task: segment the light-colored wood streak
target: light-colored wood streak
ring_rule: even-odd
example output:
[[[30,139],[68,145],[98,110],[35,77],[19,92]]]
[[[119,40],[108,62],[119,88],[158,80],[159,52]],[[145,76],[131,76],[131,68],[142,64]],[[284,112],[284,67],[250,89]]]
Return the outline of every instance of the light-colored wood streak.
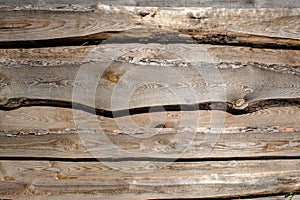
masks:
[[[48,132],[42,131],[32,131],[31,134],[37,134],[41,133],[42,135],[28,135],[20,133],[14,137],[0,136],[0,154],[2,158],[18,157],[21,158],[57,158],[64,159],[68,158],[73,159],[85,159],[89,158],[110,159],[167,159],[175,160],[179,158],[186,159],[245,159],[269,157],[274,158],[300,157],[300,136],[299,132],[263,132],[253,133],[249,132],[241,133],[206,133],[186,131],[163,130],[159,130],[140,131],[139,133],[126,131],[110,132],[105,130],[99,131],[80,130],[76,131],[71,130],[58,132],[57,131],[47,135]]]
[[[31,194],[37,196],[55,194],[77,194],[84,193],[129,195],[136,194],[136,198],[140,195],[148,194],[168,198],[182,198],[237,197],[252,195],[256,195],[275,194],[293,191],[298,192],[299,190],[300,164],[298,160],[272,160],[268,161],[235,161],[213,162],[166,163],[160,162],[119,162],[115,163],[101,162],[84,162],[74,163],[70,162],[22,161],[1,161],[1,169],[5,174],[0,189],[2,195]]]
[[[166,52],[170,51],[181,56],[176,59],[187,58],[188,61],[208,62],[214,62],[218,63],[223,62],[227,62],[231,63],[236,62],[246,63],[251,62],[255,62],[267,64],[273,64],[293,66],[300,66],[300,50],[280,50],[245,47],[224,46],[218,45],[197,44],[179,45],[174,45],[168,44],[174,48],[161,44],[141,44],[137,43],[133,44],[110,44],[105,42],[100,45],[61,47],[40,48],[18,49],[0,49],[0,64],[3,66],[7,66],[19,64],[33,66],[44,65],[61,65],[71,63],[81,63],[95,61],[103,59],[103,57],[110,58],[104,55],[106,51],[113,55],[118,53],[112,51],[120,51],[120,54],[127,54],[134,49],[141,53],[152,50],[154,52],[156,48]],[[189,55],[192,52],[197,52],[197,56],[193,57]]]
[[[145,130],[164,126],[176,130],[185,127],[196,130],[203,131],[208,131],[210,127],[222,127],[227,128],[223,131],[237,132],[248,128],[250,132],[252,127],[254,133],[256,129],[270,127],[282,127],[299,128],[300,114],[300,109],[297,107],[283,107],[266,109],[243,115],[232,115],[228,113],[223,114],[223,111],[206,111],[202,110],[198,111],[172,112],[160,112],[140,114],[112,119],[100,116],[96,116],[82,111],[72,111],[71,109],[50,107],[40,107],[25,107],[9,111],[0,111],[0,132],[27,132],[39,130],[51,131],[52,130],[79,129],[82,127],[88,130],[97,130],[101,129],[109,131],[120,130],[130,131],[139,130]],[[221,115],[224,118],[216,118]]]
[[[251,9],[199,8],[173,9],[162,8],[164,9],[148,7],[146,8],[140,7],[110,7],[103,5],[99,5],[95,11],[77,12],[44,11],[40,10],[14,11],[0,11],[0,41],[8,41],[41,40],[55,38],[65,38],[85,36],[97,33],[102,33],[114,31],[123,31],[134,30],[133,35],[139,35],[139,30],[144,33],[150,29],[154,29],[154,33],[164,31],[179,32],[198,37],[215,37],[219,34],[228,36],[229,42],[247,42],[251,43],[260,39],[268,43],[279,43],[285,45],[299,45],[299,18],[300,10],[296,8],[285,9],[281,8]],[[140,17],[141,13],[150,13],[144,17]]]

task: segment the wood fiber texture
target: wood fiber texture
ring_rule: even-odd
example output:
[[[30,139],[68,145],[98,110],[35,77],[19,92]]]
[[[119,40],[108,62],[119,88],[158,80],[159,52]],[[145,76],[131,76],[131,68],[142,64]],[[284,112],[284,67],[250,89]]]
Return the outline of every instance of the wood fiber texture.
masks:
[[[40,0],[0,0],[0,199],[40,200],[49,199],[75,200],[84,199],[278,199],[292,198],[298,200],[300,191],[300,10],[298,0],[277,1],[263,0],[242,1],[230,0],[153,1],[139,0],[114,1]]]

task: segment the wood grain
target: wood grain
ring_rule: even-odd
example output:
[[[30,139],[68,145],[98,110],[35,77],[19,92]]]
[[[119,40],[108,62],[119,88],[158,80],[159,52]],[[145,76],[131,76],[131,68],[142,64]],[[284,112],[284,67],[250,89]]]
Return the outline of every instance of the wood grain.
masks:
[[[0,0],[0,200],[5,199],[167,199],[189,198],[210,199],[283,199],[288,192],[300,193],[300,106],[300,6],[297,0],[278,1],[264,0],[223,1],[197,0],[172,2],[168,0],[85,1],[55,0]]]
[[[110,131],[118,130],[131,131],[145,130],[161,126],[175,130],[185,127],[190,129],[197,130],[204,132],[210,132],[209,127],[219,127],[215,124],[221,123],[220,128],[223,126],[225,128],[222,132],[235,132],[244,131],[253,132],[273,127],[274,131],[278,131],[282,132],[285,130],[279,130],[280,127],[299,128],[300,115],[300,111],[299,107],[279,107],[266,109],[243,115],[233,115],[219,111],[207,111],[201,110],[197,111],[173,112],[163,112],[147,113],[121,117],[113,119],[100,116],[96,116],[83,111],[74,111],[70,109],[51,107],[24,107],[16,110],[8,111],[0,111],[0,131],[9,133],[18,132],[33,132],[38,130],[51,131],[55,131],[68,129],[79,129],[82,127],[87,130],[99,130],[100,127],[105,130]],[[220,116],[225,118],[216,118]]]
[[[0,92],[1,104],[7,108],[15,108],[26,105],[37,104],[39,100],[47,100],[46,104],[54,104],[50,101],[55,101],[79,104],[93,108],[97,108],[99,112],[110,112],[119,111],[117,115],[126,115],[123,110],[163,106],[189,105],[196,106],[192,109],[199,109],[198,104],[202,104],[205,109],[221,109],[230,112],[252,112],[263,108],[265,103],[260,104],[261,101],[291,99],[295,105],[299,105],[300,87],[300,80],[297,69],[290,68],[285,66],[267,65],[256,63],[222,63],[218,64],[208,63],[193,63],[177,61],[159,60],[148,58],[133,58],[129,55],[122,55],[115,61],[109,61],[105,60],[81,65],[43,66],[0,68],[2,87]],[[224,104],[205,105],[209,102],[219,102]],[[38,99],[37,103],[32,103],[29,99]],[[161,78],[157,74],[165,74]]]
[[[299,192],[299,160],[271,160],[269,161],[235,161],[213,162],[196,162],[185,163],[177,162],[173,163],[151,162],[120,162],[116,163],[86,162],[73,163],[67,162],[61,162],[33,161],[29,162],[23,161],[1,161],[2,174],[1,195],[30,194],[34,196],[42,196],[54,194],[80,194],[84,193],[125,195],[140,195],[159,196],[161,198],[204,198],[219,197],[236,198],[251,195],[267,195],[281,194],[292,191]]]
[[[83,46],[71,46],[43,48],[0,49],[0,64],[3,66],[23,65],[38,66],[54,65],[79,64],[100,60],[104,57],[105,49],[111,51],[115,49],[120,49],[126,54],[134,48],[140,52],[144,52],[151,49],[166,49],[166,45],[149,43],[147,45],[136,43],[132,45],[128,44],[122,44],[122,49],[120,44],[111,44],[105,43],[100,46],[95,45]],[[254,62],[272,65],[273,64],[299,67],[300,62],[300,50],[267,49],[246,47],[223,46],[219,45],[197,44],[190,44],[186,45],[182,44],[181,50],[179,50],[179,54],[191,61],[205,62],[206,61],[218,63],[225,62],[232,63],[239,62],[243,63]],[[198,56],[193,57],[189,56],[184,50],[189,50],[188,54],[194,51],[198,52]],[[177,44],[176,52],[179,49]]]
[[[300,158],[300,139],[299,132],[289,131],[291,132],[274,132],[271,128],[256,132],[219,133],[207,132],[209,133],[186,131],[178,131],[167,129],[166,130],[154,129],[146,131],[133,132],[119,130],[113,131],[101,130],[97,131],[85,130],[73,130],[71,129],[55,131],[36,130],[29,132],[6,133],[6,135],[1,134],[0,146],[0,153],[2,158],[47,159],[53,159],[80,160],[98,158],[101,160],[125,160],[129,159],[138,160],[146,160],[161,159],[165,160],[188,159],[209,160],[246,159],[269,158]]]
[[[122,200],[125,199],[140,199],[138,200],[150,199],[154,200],[165,199],[159,195],[152,194],[142,195],[144,194],[134,195],[135,194],[129,195],[122,195],[122,196],[115,194],[117,195],[96,194],[67,194],[63,195],[51,195],[45,196],[47,195],[41,196],[33,196],[28,197],[24,195],[4,195],[3,198],[11,199],[16,200],[50,200],[54,199],[69,200],[82,200],[83,198],[91,200],[106,199]],[[277,196],[269,195],[263,197],[259,197],[255,198],[256,197],[243,198],[241,199],[250,200],[286,200],[286,198],[284,198],[285,194],[280,194],[282,195],[275,195]],[[298,200],[300,199],[299,195],[295,195],[292,200]],[[175,200],[177,198],[175,197],[173,198],[169,198]],[[201,200],[201,198],[197,198],[199,199]]]
[[[240,116],[228,114],[224,115],[223,111],[208,111],[160,112],[121,117],[114,119],[97,116],[81,111],[74,112],[70,109],[47,107],[35,107],[33,108],[21,108],[17,110],[0,112],[1,143],[0,154],[4,157],[13,157],[70,158],[74,159],[87,158],[92,158],[91,153],[105,159],[121,159],[129,157],[140,158],[161,158],[174,159],[178,158],[205,159],[210,158],[214,159],[239,157],[251,159],[257,157],[299,157],[299,147],[299,111],[299,107],[291,107],[271,108]]]
[[[151,1],[143,0],[116,0],[112,1],[108,0],[91,0],[87,1],[73,0],[59,0],[61,1],[53,0],[42,0],[44,1],[38,0],[0,0],[1,4],[5,5],[14,4],[20,4],[18,5],[27,4],[71,4],[90,5],[94,5],[99,3],[109,5],[115,5],[138,6],[143,6],[166,7],[215,7],[234,8],[238,7],[239,8],[274,8],[278,7],[280,8],[284,7],[286,8],[299,7],[299,4],[297,0],[287,0],[283,2],[278,0],[254,0],[250,1],[244,0],[236,1],[238,0],[228,0],[224,1],[220,0],[191,0],[187,1],[183,0],[172,1],[168,0],[155,0]]]
[[[99,39],[112,37],[109,35],[103,36],[107,33],[116,32],[128,32],[127,36],[131,34],[131,38],[144,38],[148,36],[153,36],[163,32],[170,32],[176,34],[180,33],[189,36],[193,36],[198,42],[207,43],[231,44],[254,45],[261,45],[285,47],[299,48],[300,41],[298,28],[299,26],[299,8],[294,8],[286,9],[280,8],[248,9],[199,8],[175,9],[146,8],[118,7],[111,7],[103,5],[99,5],[94,12],[90,11],[81,12],[71,11],[60,11],[30,10],[8,11],[2,10],[0,13],[0,40],[4,46],[8,42],[46,40],[50,39],[82,37],[85,36],[99,34]],[[143,18],[140,13],[149,13]],[[47,41],[43,43],[46,45]]]

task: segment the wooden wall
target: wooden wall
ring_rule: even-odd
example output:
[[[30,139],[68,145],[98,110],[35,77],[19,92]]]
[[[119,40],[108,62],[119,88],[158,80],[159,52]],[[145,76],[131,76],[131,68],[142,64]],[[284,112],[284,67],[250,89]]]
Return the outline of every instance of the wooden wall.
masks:
[[[243,1],[196,1],[147,1],[143,0],[129,1],[101,1],[0,0],[0,199],[207,199],[285,199],[284,195],[298,199],[300,191],[300,6],[298,0],[278,1],[263,0]]]

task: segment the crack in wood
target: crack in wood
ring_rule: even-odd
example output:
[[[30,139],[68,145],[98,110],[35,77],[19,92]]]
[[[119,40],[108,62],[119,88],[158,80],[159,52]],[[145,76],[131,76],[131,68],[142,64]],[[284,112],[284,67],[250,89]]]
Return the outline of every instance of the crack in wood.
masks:
[[[227,112],[234,115],[242,115],[273,107],[278,107],[295,106],[300,107],[300,98],[290,99],[279,99],[267,100],[252,102],[245,107],[240,108],[240,106],[235,106],[230,102],[206,102],[197,104],[173,105],[166,105],[147,107],[142,107],[125,110],[118,110],[112,111],[101,109],[96,108],[81,104],[72,102],[62,101],[56,100],[38,99],[18,98],[13,99],[9,99],[4,105],[0,105],[0,110],[4,110],[7,111],[17,109],[22,107],[39,106],[48,106],[66,108],[70,108],[87,112],[93,114],[110,118],[117,118],[132,115],[155,112],[161,112],[161,107],[163,107],[166,112],[171,111],[185,111],[208,110],[217,110]]]
[[[5,110],[12,110],[20,107],[37,106],[52,106],[78,109],[108,117],[118,117],[158,111],[162,108],[168,111],[215,110],[225,111],[232,114],[239,115],[253,112],[270,107],[293,106],[299,106],[299,71],[297,67],[274,65],[268,65],[257,63],[221,63],[217,64],[207,63],[199,63],[167,62],[167,66],[161,65],[165,62],[149,59],[129,59],[122,57],[116,61],[104,69],[96,80],[84,79],[76,83],[79,66],[70,67],[68,66],[30,67],[30,74],[28,74],[28,67],[18,69],[10,68],[1,68],[0,81],[4,84],[0,85],[1,102],[0,109]],[[90,89],[95,87],[95,105],[86,102],[86,98],[83,96],[76,99],[76,86],[80,92],[84,88]],[[157,83],[145,82],[145,69],[151,75],[147,78],[153,79],[152,75],[162,70],[166,72],[166,77]],[[89,73],[98,74],[102,66],[102,62],[88,64],[84,67],[89,67]],[[181,82],[175,81],[170,69],[186,77]],[[118,102],[112,105],[110,101],[113,97],[112,90],[118,94]],[[174,98],[174,94],[169,94],[166,89],[179,92],[180,96]],[[128,98],[135,103],[131,105],[124,105],[124,98]],[[53,72],[53,77],[45,76],[45,68]],[[196,96],[185,97],[191,93],[191,88],[196,91]],[[158,99],[154,97],[164,91],[164,97]],[[215,80],[219,72],[219,79],[223,79],[223,83]],[[142,77],[142,80],[129,78],[132,76]],[[210,90],[214,91],[215,98],[210,97]],[[204,74],[208,75],[206,81],[200,77]],[[132,88],[134,93],[128,96],[131,91],[127,90]],[[23,79],[18,75],[23,71]],[[135,72],[131,76],[127,72]],[[117,92],[116,85],[121,89]],[[148,63],[158,63],[157,66]],[[234,76],[237,72],[241,76]],[[35,93],[31,91],[38,91],[41,93]],[[253,80],[248,78],[253,75]],[[97,88],[92,84],[98,84]]]
[[[267,42],[253,41],[241,40],[234,34],[230,35],[222,34],[211,34],[200,36],[194,33],[188,33],[190,32],[194,32],[194,30],[187,31],[185,30],[179,30],[180,33],[187,34],[185,37],[179,36],[177,32],[170,32],[167,34],[175,34],[174,37],[165,37],[164,35],[155,33],[155,32],[151,35],[146,37],[130,36],[122,36],[123,31],[118,32],[116,31],[103,32],[80,37],[59,38],[55,39],[36,40],[14,41],[0,41],[0,49],[37,48],[53,47],[74,46],[90,46],[104,44],[127,44],[134,43],[147,44],[151,43],[162,44],[204,44],[229,46],[246,47],[257,48],[261,49],[296,50],[300,50],[300,44],[298,40],[287,39],[281,38],[275,38],[261,37]],[[243,35],[244,38],[250,37],[252,36]],[[145,31],[139,30],[139,32],[143,32]],[[136,32],[135,29],[131,31]],[[260,38],[257,36],[255,37],[258,39]],[[142,33],[137,33],[136,33],[138,35]]]

